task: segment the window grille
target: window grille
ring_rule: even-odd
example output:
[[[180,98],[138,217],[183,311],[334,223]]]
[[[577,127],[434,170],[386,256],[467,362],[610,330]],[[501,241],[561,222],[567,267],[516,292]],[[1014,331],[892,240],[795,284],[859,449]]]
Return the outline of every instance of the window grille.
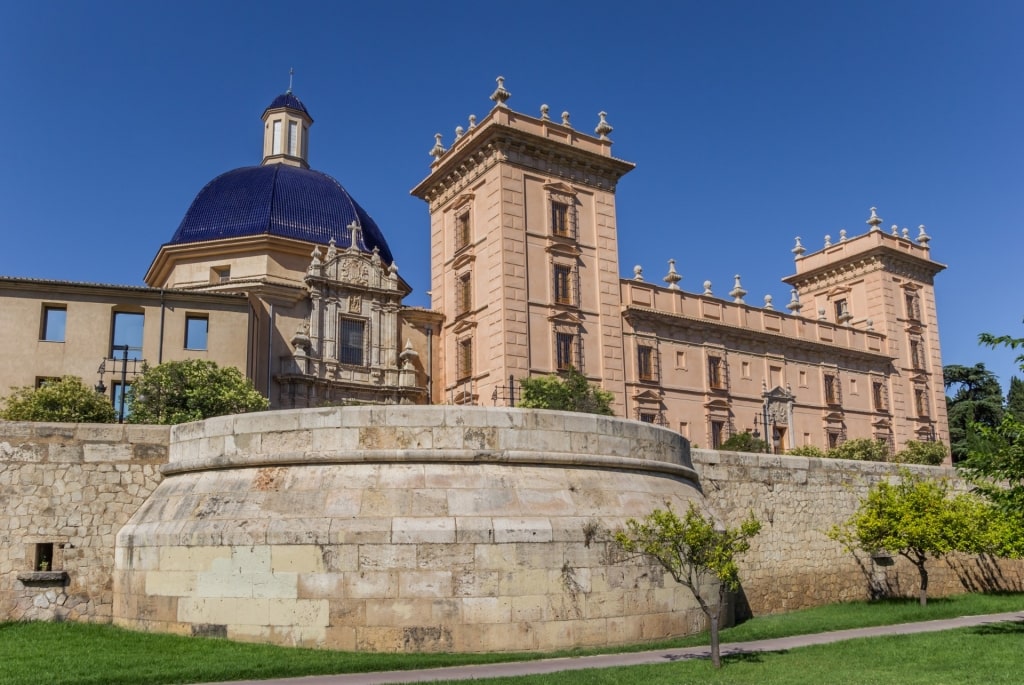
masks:
[[[555,264],[553,267],[553,290],[554,300],[556,304],[574,306],[578,304],[578,283],[576,270],[571,266],[563,264]]]
[[[727,388],[726,377],[726,369],[725,360],[719,356],[710,356],[708,359],[708,382],[710,388],[722,390]]]
[[[473,339],[468,337],[458,341],[457,354],[457,369],[458,379],[461,381],[472,377],[473,373]]]
[[[637,350],[638,377],[640,381],[651,382],[657,382],[659,379],[659,371],[658,356],[656,348],[651,345],[639,344]]]
[[[576,336],[570,333],[556,332],[555,340],[556,344],[556,369],[559,371],[565,371],[572,367],[576,367],[574,356]]]
[[[841,397],[841,388],[839,382],[838,376],[833,374],[824,374],[824,391],[826,404],[833,405],[840,405],[842,400]]]
[[[551,212],[551,231],[553,235],[567,238],[576,239],[577,235],[577,219],[575,207],[571,202],[567,202],[552,200],[550,204]]]
[[[466,272],[458,277],[456,284],[456,316],[460,316],[469,312],[472,308],[472,276],[471,272]]]
[[[342,318],[339,327],[339,361],[344,364],[364,365],[365,325],[364,321]]]
[[[468,209],[456,215],[455,224],[455,247],[456,251],[460,250],[470,244],[471,240],[471,228],[470,213]]]

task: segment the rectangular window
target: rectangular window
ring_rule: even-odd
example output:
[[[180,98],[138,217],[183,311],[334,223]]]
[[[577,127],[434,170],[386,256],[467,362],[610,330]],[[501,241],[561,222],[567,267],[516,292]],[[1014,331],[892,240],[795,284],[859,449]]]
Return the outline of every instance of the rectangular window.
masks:
[[[782,367],[771,366],[769,370],[769,374],[771,381],[772,388],[778,387],[782,387],[783,383],[782,371]]]
[[[885,411],[886,409],[884,386],[882,382],[873,382],[872,387],[872,397],[873,407],[875,411]]]
[[[686,351],[676,351],[676,367],[679,369],[686,369]]]
[[[191,350],[207,350],[208,328],[208,318],[205,316],[191,316],[186,316],[185,337],[185,348]]]
[[[647,345],[638,345],[638,376],[641,381],[655,381],[654,356],[654,348]]]
[[[858,390],[857,379],[850,379],[850,391],[851,395],[858,395]]]
[[[34,563],[33,568],[34,571],[53,571],[54,547],[53,543],[35,543]]]
[[[657,423],[657,415],[656,413],[640,411],[639,414],[639,421],[646,423],[653,424]]]
[[[275,120],[272,125],[272,154],[281,154],[282,150],[282,122],[279,120]]]
[[[472,338],[464,338],[458,342],[457,353],[457,366],[458,380],[464,380],[472,377],[473,373],[473,343]]]
[[[824,391],[826,404],[839,404],[838,393],[837,380],[836,376],[827,373],[824,377]]]
[[[836,321],[839,323],[844,323],[848,321],[852,318],[849,313],[848,304],[846,299],[839,299],[834,302],[835,313]]]
[[[723,421],[712,421],[711,422],[711,449],[720,449],[723,442],[724,434],[724,427],[725,425]]]
[[[344,364],[359,365],[364,365],[364,354],[365,322],[352,319],[342,318],[339,327],[339,361]]]
[[[807,372],[802,370],[798,372],[798,379],[799,387],[807,387]]]
[[[571,237],[571,227],[569,205],[561,202],[551,201],[551,230],[554,235],[566,237]]]
[[[829,449],[833,449],[837,447],[840,443],[839,441],[840,437],[840,433],[831,431],[827,433],[827,444]]]
[[[468,313],[472,308],[472,275],[470,271],[459,276],[456,282],[456,315],[459,316]]]
[[[294,121],[289,121],[288,138],[288,154],[292,156],[297,156],[298,150],[298,123]]]
[[[555,264],[553,273],[554,277],[553,289],[554,291],[554,300],[557,304],[570,305],[575,304],[574,290],[573,285],[573,270],[571,266],[559,264]]]
[[[905,297],[906,315],[908,319],[919,320],[919,312],[917,295],[913,292],[906,292]]]
[[[470,213],[468,210],[461,213],[456,217],[455,224],[455,249],[459,250],[469,245],[471,241],[471,230]]]
[[[143,331],[145,315],[141,313],[121,312],[114,312],[112,343],[110,357],[117,359],[125,359],[125,351],[123,347],[127,346],[127,359],[138,360],[142,358]]]
[[[920,342],[916,340],[910,340],[910,352],[912,368],[917,369],[923,369],[924,367],[922,350]]]
[[[223,267],[215,267],[213,270],[213,281],[216,283],[225,283],[230,281],[231,275],[230,265]]]
[[[65,342],[67,306],[48,305],[44,305],[42,315],[42,323],[40,335],[40,340],[52,342]]]
[[[574,352],[576,336],[572,334],[571,333],[556,333],[556,367],[560,372],[576,366],[574,356]]]
[[[42,387],[52,382],[57,382],[61,379],[58,377],[45,376],[41,377],[36,377],[35,382],[35,388],[37,389]]]
[[[751,377],[750,372],[751,374],[751,366],[749,362],[743,361],[741,364],[741,377],[745,379],[749,379]]]
[[[708,358],[708,377],[709,387],[715,389],[720,389],[724,388],[723,358],[719,357],[713,356]]]

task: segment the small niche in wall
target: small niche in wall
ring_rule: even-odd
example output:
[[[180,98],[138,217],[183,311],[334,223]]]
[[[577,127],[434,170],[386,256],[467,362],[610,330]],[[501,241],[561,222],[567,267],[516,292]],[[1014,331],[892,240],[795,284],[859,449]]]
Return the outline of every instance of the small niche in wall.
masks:
[[[33,570],[43,572],[53,570],[53,555],[54,547],[53,543],[35,543],[34,563]]]
[[[53,584],[64,585],[69,577],[64,570],[55,570],[55,565],[59,565],[59,559],[55,559],[55,544],[51,542],[37,542],[27,545],[26,558],[31,564],[31,570],[17,574],[17,579],[26,584]]]

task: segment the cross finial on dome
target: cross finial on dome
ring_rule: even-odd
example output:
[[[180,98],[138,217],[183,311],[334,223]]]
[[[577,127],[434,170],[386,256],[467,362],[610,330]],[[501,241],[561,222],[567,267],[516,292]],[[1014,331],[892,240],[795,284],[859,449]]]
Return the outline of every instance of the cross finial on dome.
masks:
[[[292,94],[293,86],[294,68],[290,68],[289,73],[289,83],[287,91],[288,94]]]

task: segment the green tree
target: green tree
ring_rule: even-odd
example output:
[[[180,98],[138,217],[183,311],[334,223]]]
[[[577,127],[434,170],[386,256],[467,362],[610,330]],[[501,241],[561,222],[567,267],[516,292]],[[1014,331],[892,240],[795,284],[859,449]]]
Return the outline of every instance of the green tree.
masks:
[[[1007,535],[1004,541],[1003,556],[1024,557],[1024,423],[1008,413],[997,426],[978,426],[969,437],[967,458],[956,464],[959,472],[973,484],[978,492],[993,503],[1007,522]]]
[[[660,564],[676,582],[689,589],[709,621],[712,663],[717,668],[721,668],[719,625],[722,609],[725,605],[727,592],[739,590],[739,570],[735,558],[749,549],[751,538],[759,533],[761,525],[752,514],[735,529],[719,529],[711,516],[704,517],[692,502],[684,518],[680,519],[670,507],[655,510],[641,521],[631,518],[626,523],[626,529],[615,532],[614,540],[628,553],[647,556]],[[708,581],[717,581],[717,603],[705,594]]]
[[[1003,413],[1003,399],[1001,387],[996,376],[985,368],[984,364],[979,363],[971,367],[956,365],[948,365],[943,368],[943,376],[947,395],[946,399],[951,451],[954,462],[966,458],[968,434],[973,424],[992,426],[998,425]]]
[[[910,440],[902,451],[898,452],[893,459],[895,462],[924,465],[941,465],[950,453],[947,448],[942,442],[922,442]]]
[[[202,360],[169,361],[154,367],[147,366],[130,386],[126,397],[131,407],[129,422],[144,424],[177,424],[216,416],[266,410],[270,404],[235,367],[219,367],[215,362]]]
[[[573,368],[569,368],[561,376],[552,375],[521,379],[521,398],[517,406],[525,408],[550,409],[590,413],[612,416],[613,412],[610,405],[614,397],[611,393],[589,383],[585,376]]]
[[[843,459],[863,461],[876,461],[883,462],[889,460],[889,449],[886,443],[867,438],[849,439],[835,447],[828,450],[825,456],[836,459]]]
[[[812,458],[822,458],[826,456],[826,452],[817,446],[808,444],[795,447],[787,451],[788,455],[802,456]]]
[[[86,423],[113,423],[118,418],[109,398],[96,392],[84,384],[80,378],[73,376],[65,376],[57,380],[48,381],[39,388],[25,387],[17,388],[7,397],[3,399],[3,407],[0,411],[0,418],[13,421]]]
[[[721,444],[720,450],[754,453],[762,453],[766,451],[767,447],[767,443],[763,440],[755,438],[748,430],[731,436]]]
[[[948,480],[924,478],[902,468],[899,483],[879,482],[870,489],[852,517],[845,522],[830,529],[829,537],[843,543],[851,551],[859,549],[872,555],[883,551],[904,556],[917,568],[920,580],[919,600],[923,607],[927,602],[928,574],[927,563],[929,556],[938,559],[953,551],[973,553],[998,551],[1004,532],[991,506],[976,496],[965,494],[950,497]]]
[[[1018,421],[1024,422],[1024,381],[1014,375],[1010,381],[1009,388],[1006,397],[1006,402],[1005,411],[1015,418]]]

